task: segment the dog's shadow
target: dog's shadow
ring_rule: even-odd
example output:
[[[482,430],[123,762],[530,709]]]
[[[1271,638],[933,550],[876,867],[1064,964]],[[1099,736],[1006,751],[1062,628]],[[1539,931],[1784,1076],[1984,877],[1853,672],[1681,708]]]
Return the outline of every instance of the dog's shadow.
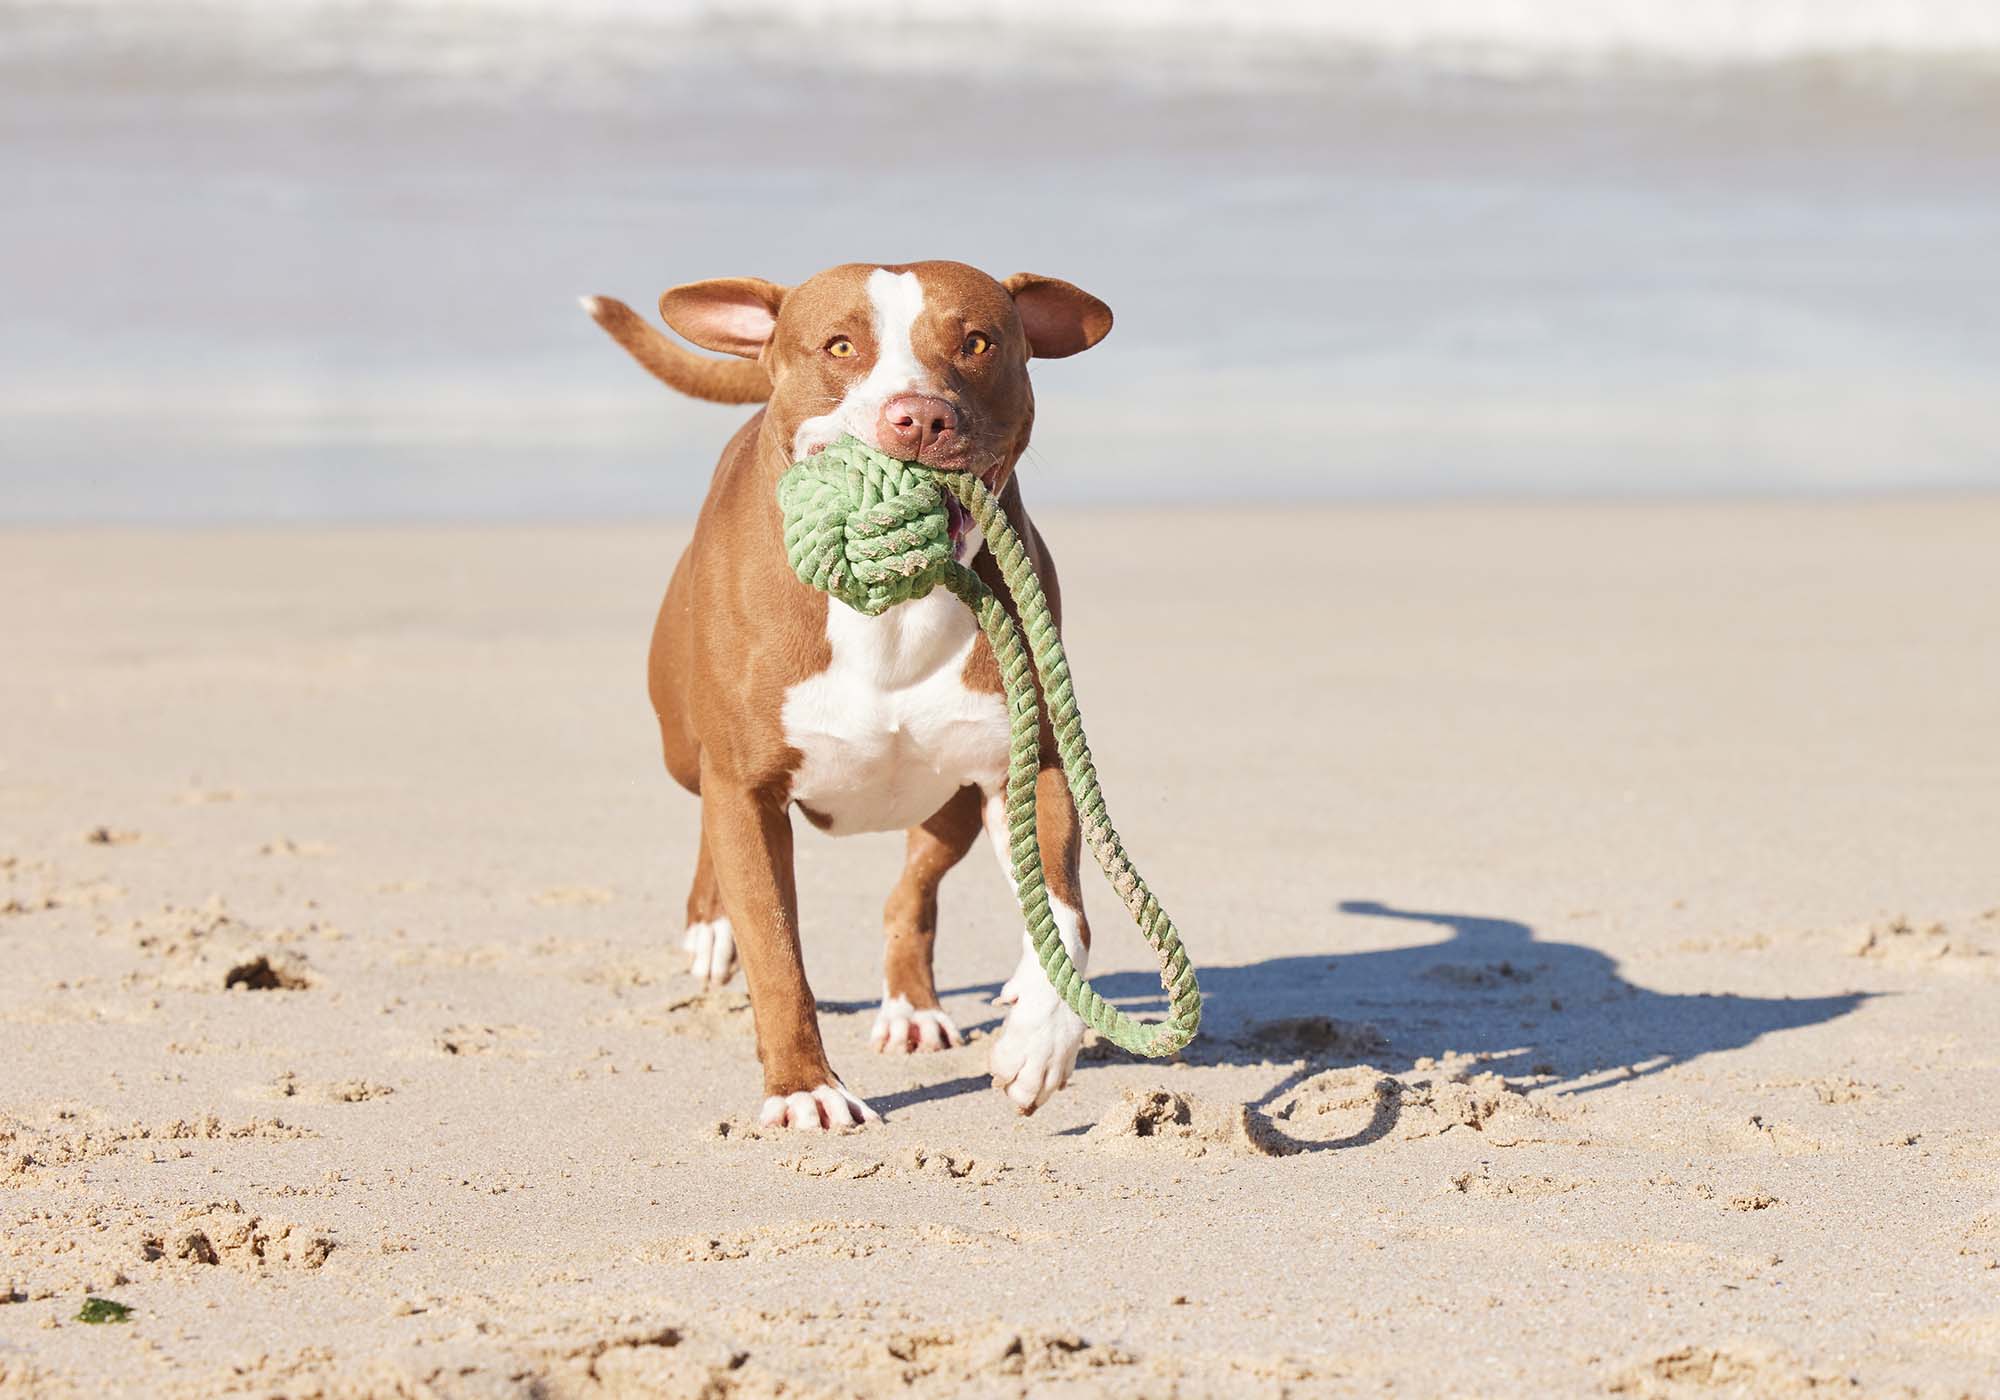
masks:
[[[1182,1053],[1189,1063],[1291,1066],[1253,1108],[1270,1105],[1304,1079],[1332,1065],[1362,1059],[1394,1075],[1446,1055],[1475,1056],[1482,1070],[1525,1079],[1567,1095],[1599,1092],[1710,1054],[1743,1048],[1770,1034],[1821,1024],[1854,1011],[1871,993],[1796,998],[1654,992],[1624,979],[1614,958],[1585,945],[1542,939],[1530,925],[1507,918],[1405,909],[1366,899],[1339,904],[1340,912],[1441,930],[1444,936],[1394,948],[1344,954],[1331,950],[1280,956],[1245,965],[1199,967],[1205,1001],[1203,1034]],[[1158,1016],[1166,1005],[1154,973],[1119,971],[1092,980],[1101,995],[1133,1014]],[[984,1078],[968,1077],[884,1098],[877,1106],[890,1110],[982,1089]],[[1394,1098],[1383,1099],[1362,1131],[1336,1142],[1293,1145],[1317,1150],[1363,1145],[1387,1134],[1397,1121]],[[993,995],[997,985],[956,987],[945,995]]]

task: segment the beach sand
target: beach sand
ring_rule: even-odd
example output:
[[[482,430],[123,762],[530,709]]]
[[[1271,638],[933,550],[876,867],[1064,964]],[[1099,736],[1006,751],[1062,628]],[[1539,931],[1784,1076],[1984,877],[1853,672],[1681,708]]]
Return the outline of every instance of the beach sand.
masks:
[[[657,527],[21,532],[0,540],[0,595],[9,599],[0,728],[0,1396],[996,1395],[2000,1395],[2000,502],[1914,504],[1454,507],[1044,515],[1062,567],[1078,691],[1118,825],[1194,952],[1210,1000],[1204,1036],[1171,1064],[1089,1047],[1070,1089],[1024,1120],[985,1081],[990,996],[1016,960],[1018,924],[992,855],[979,850],[946,885],[939,975],[969,1046],[908,1060],[869,1053],[883,904],[900,842],[800,836],[806,951],[834,1063],[886,1122],[845,1136],[765,1135],[742,985],[700,996],[677,950],[697,809],[661,772],[641,677],[650,620],[684,531]],[[1091,890],[1102,987],[1128,1007],[1159,1006],[1146,951],[1102,888]],[[124,1323],[75,1322],[87,1293],[131,1306]]]

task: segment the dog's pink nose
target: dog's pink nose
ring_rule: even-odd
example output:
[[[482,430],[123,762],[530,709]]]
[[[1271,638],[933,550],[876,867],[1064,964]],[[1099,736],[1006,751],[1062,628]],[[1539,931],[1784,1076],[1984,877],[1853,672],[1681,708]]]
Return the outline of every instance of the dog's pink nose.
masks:
[[[915,460],[926,450],[955,432],[957,421],[955,408],[943,399],[926,395],[905,394],[892,397],[883,404],[878,418],[877,431],[879,445],[883,451],[905,460]]]

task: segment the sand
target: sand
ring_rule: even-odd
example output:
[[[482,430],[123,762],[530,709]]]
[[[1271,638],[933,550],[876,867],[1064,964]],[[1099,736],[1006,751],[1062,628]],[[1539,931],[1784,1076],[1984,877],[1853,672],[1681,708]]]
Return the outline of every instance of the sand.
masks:
[[[8,599],[0,725],[0,1395],[571,1396],[620,1395],[2000,1395],[2000,502],[1817,506],[1474,507],[1045,516],[1064,574],[1079,691],[1117,820],[1204,970],[1208,1030],[1173,1064],[1088,1047],[1073,1085],[1033,1119],[1016,1118],[982,1073],[1016,933],[996,863],[981,851],[946,886],[940,976],[969,1046],[934,1056],[879,1058],[866,1049],[895,838],[800,841],[808,958],[834,1062],[887,1121],[840,1137],[761,1134],[745,999],[696,994],[676,952],[696,809],[660,772],[640,677],[649,619],[683,532],[665,528],[16,533],[0,539],[0,595]],[[1095,890],[1101,984],[1128,1006],[1158,1006],[1144,949]],[[1255,538],[1256,574],[1216,583],[1163,560],[1215,529]],[[126,1322],[74,1321],[90,1294],[130,1306]]]

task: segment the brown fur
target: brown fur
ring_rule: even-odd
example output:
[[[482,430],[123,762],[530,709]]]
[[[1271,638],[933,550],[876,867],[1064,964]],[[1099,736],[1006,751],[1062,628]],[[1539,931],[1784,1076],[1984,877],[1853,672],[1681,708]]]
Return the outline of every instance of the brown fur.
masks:
[[[739,353],[763,322],[769,334],[742,365],[766,381],[771,401],[737,431],[723,452],[688,549],[676,567],[656,622],[648,680],[668,772],[702,801],[702,843],[687,910],[691,922],[730,917],[748,980],[767,1095],[784,1096],[838,1081],[828,1063],[803,967],[789,815],[791,781],[802,756],[785,742],[780,717],[786,690],[830,665],[825,595],[800,582],[787,567],[775,491],[800,424],[826,411],[872,365],[875,352],[864,284],[874,264],[833,268],[790,290],[743,277],[673,289],[661,301],[673,327],[698,344]],[[1013,473],[1033,425],[1029,356],[1074,354],[1109,331],[1109,309],[1068,284],[1025,275],[1001,284],[960,263],[913,264],[926,285],[925,311],[911,335],[923,363],[950,367],[943,384],[962,425],[933,466],[979,471],[999,492],[1005,512],[1026,542],[1060,623],[1060,595],[1053,564],[1025,512]],[[932,965],[938,883],[980,835],[978,791],[967,787],[909,835],[905,869],[885,912],[887,985],[920,1009],[937,1006]],[[1038,790],[1041,844],[1051,892],[1078,910],[1078,828],[1045,719]],[[667,382],[699,397],[726,398],[706,376],[714,364],[666,342],[618,303],[601,299],[593,313],[631,353]],[[998,693],[998,668],[982,638],[965,664],[968,687]],[[974,358],[958,352],[971,329],[993,337],[994,351]],[[982,549],[973,564],[991,587],[1001,586],[993,559]],[[824,352],[831,336],[849,337],[858,353],[839,359]]]
[[[713,359],[697,355],[667,339],[624,303],[608,297],[584,298],[585,311],[645,368],[669,386],[698,399],[727,404],[762,403],[772,391],[767,374],[755,363]]]

